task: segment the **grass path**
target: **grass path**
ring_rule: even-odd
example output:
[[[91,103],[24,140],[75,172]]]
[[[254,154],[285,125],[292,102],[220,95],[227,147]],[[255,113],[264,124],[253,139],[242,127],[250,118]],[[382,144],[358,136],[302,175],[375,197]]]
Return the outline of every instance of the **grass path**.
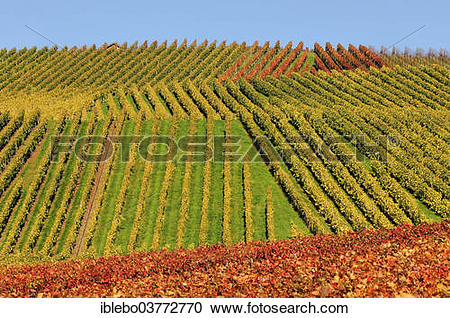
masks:
[[[121,160],[120,156],[118,156],[117,161],[113,163],[113,167],[106,191],[103,207],[99,215],[99,221],[100,226],[98,227],[93,239],[93,245],[97,251],[98,255],[102,255],[106,241],[106,236],[108,233],[112,221],[116,199],[119,192],[122,180],[124,176],[125,167],[127,163]],[[133,121],[125,121],[122,135],[129,135],[133,133],[135,122]]]

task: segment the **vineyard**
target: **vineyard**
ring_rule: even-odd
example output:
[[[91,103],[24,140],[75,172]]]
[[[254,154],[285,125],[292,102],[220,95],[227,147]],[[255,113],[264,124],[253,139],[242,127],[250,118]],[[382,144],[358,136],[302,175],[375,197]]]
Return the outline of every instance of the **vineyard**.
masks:
[[[318,237],[356,238],[352,232],[375,233],[397,233],[395,227],[421,235],[439,227],[448,249],[448,220],[450,213],[450,167],[449,134],[450,83],[448,58],[384,56],[363,45],[315,45],[311,48],[290,42],[283,47],[278,43],[189,43],[185,40],[181,43],[106,44],[99,47],[2,49],[0,56],[0,262],[6,265],[87,258],[152,251],[151,262],[167,257],[168,250],[192,249],[208,245],[222,244],[235,254],[240,246],[249,246],[249,254],[280,248],[290,253],[300,241],[306,247]],[[212,258],[215,246],[191,252],[194,258],[204,252]],[[126,268],[127,258],[110,258],[121,263]],[[291,244],[273,242],[295,237]],[[446,295],[433,288],[429,295]],[[99,290],[99,295],[111,295],[109,290]],[[66,263],[74,271],[78,263]],[[81,289],[72,295],[85,295]],[[0,294],[7,294],[0,283]],[[130,136],[140,137],[136,143]]]
[[[369,230],[358,233],[349,233],[341,236],[321,235],[267,243],[261,242],[241,243],[231,247],[219,246],[201,247],[195,250],[157,251],[114,256],[107,258],[83,260],[0,269],[0,296],[5,297],[173,297],[411,297],[449,297],[449,243],[450,227],[448,221],[438,224],[414,226],[401,226],[391,230]],[[354,247],[351,251],[348,246]]]

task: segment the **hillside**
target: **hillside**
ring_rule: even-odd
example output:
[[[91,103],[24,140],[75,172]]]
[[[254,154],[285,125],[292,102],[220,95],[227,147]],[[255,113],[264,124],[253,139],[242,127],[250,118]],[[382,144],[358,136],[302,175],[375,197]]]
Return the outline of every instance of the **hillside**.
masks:
[[[0,254],[2,263],[46,261],[181,248],[189,249],[219,243],[229,246],[243,242],[266,240],[270,241],[321,234],[341,234],[364,230],[391,229],[397,226],[439,223],[449,217],[450,200],[449,177],[449,112],[450,90],[448,58],[403,58],[378,55],[364,46],[316,45],[312,49],[290,43],[285,46],[265,44],[184,43],[118,44],[67,49],[47,48],[0,51]],[[118,144],[133,134],[141,144],[132,142],[128,153]],[[81,144],[71,136],[87,136]],[[239,145],[237,152],[232,154],[233,143]]]

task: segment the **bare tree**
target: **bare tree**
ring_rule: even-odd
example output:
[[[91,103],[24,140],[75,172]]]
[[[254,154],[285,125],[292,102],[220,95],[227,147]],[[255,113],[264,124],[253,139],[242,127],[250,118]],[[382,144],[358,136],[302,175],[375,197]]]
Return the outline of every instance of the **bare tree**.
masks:
[[[419,57],[423,57],[425,54],[424,50],[421,48],[416,48],[415,55]]]
[[[411,56],[412,56],[412,52],[410,48],[406,46],[405,46],[403,55],[408,57]]]
[[[380,49],[380,54],[382,54],[386,56],[389,56],[390,55],[390,51],[385,46],[381,46]]]
[[[435,57],[437,54],[436,50],[432,48],[429,48],[427,55],[429,57]]]
[[[439,50],[439,57],[448,57],[449,55],[448,56],[448,51],[446,49],[442,48]]]
[[[392,55],[397,56],[398,56],[402,53],[401,52],[397,47],[393,46],[392,49]]]

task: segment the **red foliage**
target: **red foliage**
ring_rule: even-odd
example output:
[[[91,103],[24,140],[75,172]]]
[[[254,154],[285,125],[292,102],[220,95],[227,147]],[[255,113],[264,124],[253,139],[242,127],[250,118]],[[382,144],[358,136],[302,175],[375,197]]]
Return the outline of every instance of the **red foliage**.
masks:
[[[372,67],[376,67],[376,65],[369,59],[359,51],[356,47],[351,44],[349,44],[349,49],[350,53],[362,63],[369,68]]]
[[[330,42],[326,42],[326,51],[335,62],[341,66],[341,68],[346,69],[344,70],[349,70],[353,69],[349,63],[340,55],[336,52],[336,51],[332,46]]]
[[[257,42],[256,40],[250,48],[250,52],[254,53],[254,51],[258,48],[259,44],[258,40]]]
[[[345,59],[355,68],[359,68],[365,71],[367,71],[367,68],[362,65],[360,61],[353,56],[346,48],[339,43],[337,46],[337,50],[340,55]]]
[[[270,59],[275,54],[279,47],[279,42],[278,40],[274,48],[264,55],[261,60],[254,68],[251,73],[250,73],[244,78],[249,81],[255,76],[259,73],[259,72],[266,64]]]
[[[288,68],[291,63],[297,56],[301,51],[303,47],[303,42],[300,42],[297,46],[291,53],[288,57],[277,69],[274,73],[273,72],[274,77],[278,77],[282,74],[283,74],[286,69]]]
[[[286,46],[276,57],[271,63],[260,75],[261,78],[263,78],[268,75],[272,73],[277,66],[283,59],[286,55],[289,50],[290,50],[292,46],[292,42],[290,41]]]
[[[401,296],[432,297],[436,296],[449,297],[450,277],[450,223],[446,221],[439,224],[412,226],[401,226],[391,230],[371,230],[339,236],[333,235],[319,235],[270,243],[264,242],[243,243],[230,247],[220,245],[204,247],[193,250],[164,251],[58,263],[0,269],[0,296],[7,297],[238,297],[387,297]]]
[[[326,72],[330,73],[330,71],[317,54],[316,56],[315,54],[314,59],[314,65],[316,68],[316,69],[325,71]]]
[[[225,81],[230,75],[238,69],[240,65],[244,62],[247,57],[247,53],[244,53],[238,61],[230,68],[220,77],[218,78],[219,82]]]
[[[340,67],[338,66],[328,54],[318,43],[315,43],[314,46],[314,51],[316,54],[323,62],[329,70],[334,70],[341,71]]]
[[[252,66],[254,62],[258,60],[261,56],[267,49],[269,46],[269,41],[267,41],[262,48],[259,49],[257,53],[253,55],[251,59],[245,64],[233,78],[233,80],[236,80],[243,76],[248,69]]]
[[[300,71],[299,75],[301,76],[306,73],[309,72],[311,67],[309,66],[311,65],[305,65],[305,67]]]
[[[373,60],[376,64],[380,68],[387,65],[379,56],[370,50],[366,47],[362,45],[359,45],[359,48],[361,52],[369,58]]]
[[[302,66],[306,60],[306,59],[308,55],[309,50],[307,47],[305,51],[303,54],[299,59],[294,65],[290,71],[289,70],[288,76],[290,76],[293,72],[297,72]],[[305,67],[306,69],[306,66]]]

